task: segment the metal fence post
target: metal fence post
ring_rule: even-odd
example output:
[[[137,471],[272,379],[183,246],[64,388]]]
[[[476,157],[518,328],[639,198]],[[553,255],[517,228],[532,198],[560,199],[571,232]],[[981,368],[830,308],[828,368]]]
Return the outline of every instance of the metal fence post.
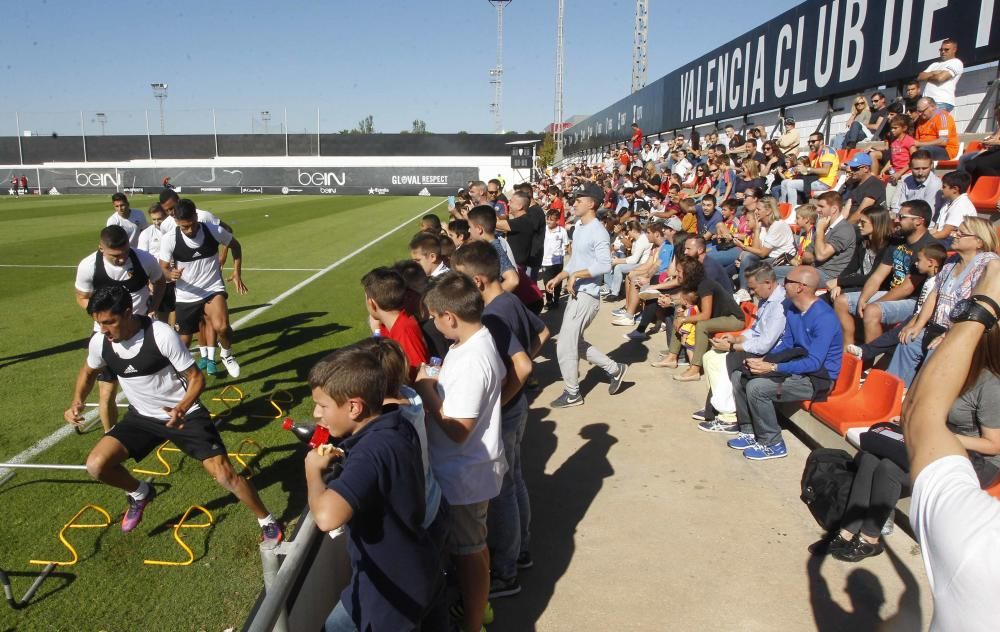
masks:
[[[84,125],[84,118],[83,113],[84,112],[80,111],[80,121],[82,142],[83,154],[83,158],[84,162],[87,162],[87,156],[86,135]]]
[[[275,547],[268,548],[261,546],[260,553],[262,565],[265,593],[271,590],[280,567],[279,557]],[[278,616],[274,622],[272,632],[287,632],[288,626],[287,613],[283,605],[282,605]]]
[[[145,122],[147,143],[149,159],[151,160],[153,159],[151,147],[151,143],[149,125],[148,114],[148,110],[144,110],[145,118]]]
[[[23,157],[22,143],[21,136],[21,132],[19,122],[19,113],[15,112],[16,127],[17,135],[17,139],[19,158],[19,162],[22,166],[24,164]]]

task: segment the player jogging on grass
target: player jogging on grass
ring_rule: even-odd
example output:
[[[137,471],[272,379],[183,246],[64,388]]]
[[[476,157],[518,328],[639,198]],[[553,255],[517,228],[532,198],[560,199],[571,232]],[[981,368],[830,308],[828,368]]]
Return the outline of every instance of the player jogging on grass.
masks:
[[[176,317],[176,328],[185,345],[189,344],[193,334],[198,331],[203,315],[207,325],[204,338],[199,341],[207,347],[206,372],[212,375],[216,372],[214,353],[216,341],[221,348],[221,358],[230,377],[237,378],[240,374],[240,367],[231,350],[232,331],[230,327],[226,291],[222,276],[219,254],[219,244],[229,247],[233,254],[233,272],[230,278],[239,294],[246,294],[247,288],[241,279],[242,251],[240,243],[225,229],[220,226],[198,222],[195,203],[188,199],[181,199],[174,210],[175,229],[162,235],[159,257],[161,266],[168,280],[175,281]]]
[[[128,197],[123,193],[117,192],[111,195],[112,202],[115,212],[107,219],[106,226],[118,225],[125,229],[128,236],[130,245],[134,248],[138,247],[139,235],[147,228],[148,223],[142,211],[130,208]]]
[[[88,456],[86,465],[89,474],[95,479],[126,491],[129,505],[121,521],[122,532],[130,532],[139,524],[145,509],[156,495],[155,488],[134,478],[121,464],[129,458],[140,461],[166,439],[171,441],[187,455],[200,461],[207,472],[223,487],[231,492],[256,515],[262,531],[261,542],[277,544],[283,537],[280,525],[266,509],[252,484],[233,470],[222,440],[207,411],[197,400],[204,388],[204,377],[178,336],[168,325],[134,313],[129,292],[121,283],[100,288],[91,296],[87,308],[100,330],[89,341],[87,358],[78,374],[72,402],[63,415],[68,423],[79,426],[83,420],[81,414],[98,372],[104,368],[117,377],[130,404],[124,419],[99,440]]]
[[[156,255],[130,247],[128,235],[122,226],[107,226],[101,232],[97,251],[88,255],[78,264],[75,284],[76,302],[85,311],[90,298],[96,290],[114,284],[122,284],[131,294],[135,315],[144,316],[151,311],[155,313],[159,306],[164,293],[165,279]],[[99,383],[99,396],[98,411],[105,433],[117,422],[118,412],[115,400],[117,389],[115,376],[103,371],[97,377]]]
[[[214,345],[209,345],[206,341],[210,339],[215,339],[210,324],[203,318],[200,324],[198,333],[199,347],[198,367],[210,375],[216,375],[215,356]],[[163,189],[159,195],[159,205],[166,216],[160,224],[160,230],[162,234],[173,233],[177,227],[173,216],[180,199],[178,194],[172,187]],[[234,234],[232,227],[210,212],[196,208],[197,220],[204,224],[210,224],[222,227],[230,233]],[[220,266],[224,266],[228,256],[228,248],[222,245],[219,255]],[[232,277],[228,280],[233,281]]]

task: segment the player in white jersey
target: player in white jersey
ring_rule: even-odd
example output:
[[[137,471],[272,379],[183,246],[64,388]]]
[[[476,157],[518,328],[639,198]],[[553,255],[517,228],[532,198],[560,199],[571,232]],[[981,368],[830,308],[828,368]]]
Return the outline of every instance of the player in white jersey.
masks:
[[[207,345],[205,341],[215,337],[210,324],[203,318],[199,328],[199,354],[198,367],[211,375],[216,375],[214,346]],[[173,216],[180,199],[178,193],[172,189],[166,188],[159,194],[160,206],[167,215],[160,226],[161,234],[173,233],[177,227]],[[230,233],[234,234],[232,227],[208,211],[196,208],[198,222],[222,227]],[[219,256],[220,266],[224,266],[228,257],[228,246],[221,245]]]
[[[242,247],[230,232],[219,226],[198,222],[195,203],[188,199],[181,199],[174,210],[176,229],[161,236],[160,264],[167,278],[176,282],[176,328],[185,344],[189,344],[203,317],[210,327],[201,343],[208,346],[209,354],[213,353],[217,341],[221,351],[222,361],[231,377],[239,377],[240,367],[231,351],[232,331],[230,327],[226,291],[222,276],[218,253],[220,244],[228,246],[233,252],[233,273],[230,278],[239,294],[246,294],[247,288],[241,279]],[[208,372],[212,373],[211,355]]]
[[[129,505],[121,520],[122,532],[130,532],[140,523],[145,508],[157,493],[148,483],[138,481],[121,464],[130,458],[138,462],[166,440],[171,441],[186,454],[200,461],[207,472],[223,487],[231,492],[255,514],[261,527],[263,543],[278,544],[282,538],[281,527],[264,506],[254,486],[234,471],[221,438],[207,411],[198,400],[204,388],[204,378],[186,347],[168,325],[134,313],[128,290],[121,283],[96,290],[86,309],[100,329],[90,340],[87,358],[78,374],[72,402],[63,415],[71,425],[80,425],[85,401],[100,370],[107,370],[117,376],[130,404],[124,419],[99,440],[87,458],[87,468],[92,478],[126,491]]]
[[[140,233],[138,245],[138,249],[148,252],[156,259],[158,268],[161,237],[160,225],[167,216],[159,204],[152,204],[147,212],[150,225]],[[175,296],[175,285],[171,282],[167,282],[159,308],[156,312],[158,319],[164,322],[174,323]]]
[[[138,315],[146,315],[148,310],[155,312],[160,304],[165,289],[165,279],[157,257],[145,251],[131,248],[125,229],[119,226],[109,226],[102,229],[97,251],[86,256],[78,265],[75,282],[76,302],[85,311],[90,298],[97,289],[114,284],[124,284],[132,295],[134,312]],[[115,401],[117,383],[113,376],[105,372],[99,375],[99,416],[106,433],[117,422],[118,411]]]
[[[138,239],[141,232],[147,228],[148,224],[144,215],[140,210],[130,208],[128,198],[124,193],[117,192],[112,195],[112,201],[115,211],[107,220],[106,226],[111,226],[116,225],[124,228],[129,238],[130,245],[134,248],[138,247]]]

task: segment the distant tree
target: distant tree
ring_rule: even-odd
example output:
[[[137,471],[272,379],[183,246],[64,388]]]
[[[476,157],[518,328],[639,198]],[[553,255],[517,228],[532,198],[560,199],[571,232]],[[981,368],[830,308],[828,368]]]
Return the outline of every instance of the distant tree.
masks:
[[[354,131],[355,133],[364,134],[375,134],[373,115],[369,114],[368,116],[360,121]]]
[[[457,134],[462,135],[467,135],[468,133],[468,132],[464,130],[461,130],[457,132]]]
[[[343,129],[338,132],[338,133],[342,135],[347,135],[353,132],[352,131],[352,130],[347,129]]]
[[[541,167],[544,168],[554,163],[556,152],[556,146],[553,134],[550,132],[545,134],[541,147],[536,154]]]
[[[415,119],[412,123],[411,133],[416,134],[426,134],[428,133],[425,121],[419,119]]]
[[[528,130],[523,134],[528,135],[535,135],[538,133],[532,130]]]
[[[516,135],[519,133],[516,131],[512,130],[504,133],[504,135]]]

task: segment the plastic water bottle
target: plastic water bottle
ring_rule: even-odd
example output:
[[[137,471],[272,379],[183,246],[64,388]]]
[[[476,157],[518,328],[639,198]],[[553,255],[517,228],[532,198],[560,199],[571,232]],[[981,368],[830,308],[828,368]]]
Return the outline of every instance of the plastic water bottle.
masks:
[[[442,364],[442,359],[438,357],[434,356],[429,359],[429,362],[426,366],[425,370],[426,374],[430,377],[437,377],[440,372]]]
[[[330,435],[328,430],[320,425],[308,424],[296,424],[290,417],[283,420],[282,426],[285,430],[289,430],[301,441],[308,444],[311,448],[315,449],[319,446],[329,442]]]

